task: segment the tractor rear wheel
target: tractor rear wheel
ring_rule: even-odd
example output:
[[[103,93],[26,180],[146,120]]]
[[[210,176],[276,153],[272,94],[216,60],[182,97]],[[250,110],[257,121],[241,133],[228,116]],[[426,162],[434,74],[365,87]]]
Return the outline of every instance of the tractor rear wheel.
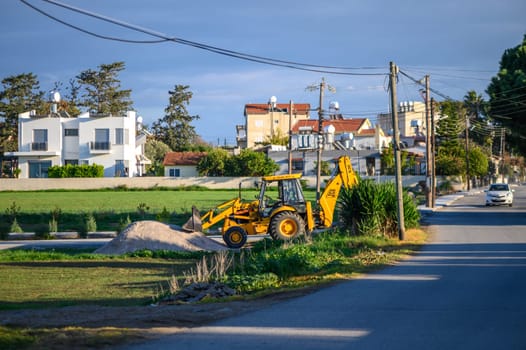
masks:
[[[305,234],[305,225],[304,221],[297,213],[286,211],[277,214],[272,218],[269,229],[269,233],[274,240],[289,240],[294,238],[300,235]]]
[[[242,227],[238,226],[233,226],[228,229],[223,235],[223,239],[229,248],[236,248],[234,249],[240,248],[246,243],[247,239],[247,232]]]

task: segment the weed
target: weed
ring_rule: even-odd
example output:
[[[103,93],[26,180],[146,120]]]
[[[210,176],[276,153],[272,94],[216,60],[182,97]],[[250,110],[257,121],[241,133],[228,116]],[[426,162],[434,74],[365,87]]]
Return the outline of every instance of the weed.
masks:
[[[6,214],[11,220],[13,222],[16,218],[20,212],[21,208],[21,207],[17,205],[15,201],[13,201],[10,207],[7,208],[5,212]]]
[[[18,223],[16,217],[15,218],[14,216],[13,221],[10,227],[10,232],[16,233],[20,233],[24,232],[23,230]]]
[[[85,223],[85,231],[88,232],[96,232],[97,230],[97,224],[95,218],[93,214],[88,214]]]
[[[138,214],[144,219],[146,215],[146,214],[150,209],[150,208],[146,203],[142,202],[138,204],[137,209]]]

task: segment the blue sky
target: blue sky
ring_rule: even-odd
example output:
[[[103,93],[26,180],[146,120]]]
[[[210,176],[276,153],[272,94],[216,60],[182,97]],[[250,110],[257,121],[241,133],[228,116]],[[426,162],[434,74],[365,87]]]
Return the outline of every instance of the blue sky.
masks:
[[[173,37],[258,56],[326,66],[371,67],[376,69],[355,69],[352,73],[388,73],[390,61],[394,61],[404,72],[417,79],[429,74],[432,88],[455,99],[461,99],[469,89],[483,94],[492,76],[496,74],[503,51],[518,45],[526,32],[526,2],[522,0],[491,1],[487,0],[398,1],[388,0],[330,0],[323,2],[311,0],[252,1],[230,0],[219,1],[201,0],[184,1],[162,0],[59,0],[64,3]],[[194,124],[198,132],[207,142],[233,144],[235,140],[235,125],[244,123],[243,108],[246,103],[266,103],[273,94],[281,102],[311,103],[312,108],[318,108],[318,92],[307,91],[306,87],[320,82],[322,77],[336,89],[336,93],[326,93],[324,109],[332,101],[338,101],[342,112],[348,117],[373,117],[378,113],[389,110],[386,76],[341,75],[297,70],[245,61],[170,42],[155,44],[133,44],[99,39],[55,22],[17,0],[2,0],[0,7],[0,78],[31,72],[38,76],[42,90],[51,90],[55,82],[61,81],[65,84],[83,70],[96,68],[103,63],[124,61],[127,67],[120,75],[122,87],[131,90],[134,107],[148,125],[162,117],[168,102],[168,91],[178,84],[189,85],[193,95],[189,108],[190,114],[201,116]],[[134,40],[151,40],[155,38],[81,15],[40,0],[25,0],[31,4],[62,20],[98,34]],[[398,86],[399,100],[420,100],[419,87],[401,75]]]

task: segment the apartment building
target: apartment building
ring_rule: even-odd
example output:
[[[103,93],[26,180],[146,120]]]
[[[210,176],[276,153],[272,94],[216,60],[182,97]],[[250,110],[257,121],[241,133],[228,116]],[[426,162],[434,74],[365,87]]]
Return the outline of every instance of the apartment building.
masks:
[[[277,103],[273,97],[269,103],[260,103],[246,104],[244,109],[245,125],[236,125],[237,135],[237,145],[241,148],[255,148],[266,140],[275,136],[288,136],[289,130],[293,126],[300,120],[306,120],[310,118],[310,104],[306,103],[298,103],[292,104],[292,110],[290,114],[291,105],[288,103]]]
[[[31,112],[19,114],[18,135],[18,150],[5,155],[18,157],[18,167],[21,171],[19,178],[38,178],[47,177],[47,169],[51,166],[93,164],[102,165],[104,169],[104,177],[124,177],[141,176],[144,172],[144,167],[151,162],[144,156],[144,145],[146,138],[143,131],[138,131],[138,122],[135,111],[129,111],[122,115],[117,116],[109,115],[95,115],[88,113],[84,113],[75,118],[68,117],[61,114],[53,113],[43,116],[38,116]]]
[[[425,134],[425,103],[414,101],[405,101],[399,103],[398,110],[398,125],[401,138],[408,138],[423,137]],[[390,135],[392,135],[393,126],[391,113],[378,114],[377,122],[381,127],[384,130]]]

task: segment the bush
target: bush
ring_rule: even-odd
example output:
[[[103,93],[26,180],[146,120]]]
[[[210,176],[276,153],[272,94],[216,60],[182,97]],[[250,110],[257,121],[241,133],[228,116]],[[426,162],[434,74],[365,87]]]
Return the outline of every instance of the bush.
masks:
[[[340,217],[345,228],[354,235],[375,235],[396,236],[397,232],[398,217],[397,212],[397,197],[395,187],[393,183],[387,183],[377,184],[370,180],[365,180],[360,182],[355,186],[350,189],[343,189],[340,199]],[[403,197],[405,228],[411,228],[418,227],[420,216],[414,203],[407,193],[404,192]]]
[[[131,220],[129,215],[127,215],[126,218],[121,218],[119,222],[118,232],[120,233],[121,232],[125,229],[131,224]]]
[[[104,166],[95,164],[91,165],[73,165],[69,164],[64,166],[52,166],[48,168],[48,178],[69,178],[78,177],[87,178],[104,177]]]
[[[50,221],[49,222],[49,232],[51,233],[58,232],[58,223],[56,219],[52,217]]]
[[[18,223],[16,218],[14,218],[12,223],[10,227],[10,232],[17,233],[23,233],[23,231],[19,224]]]
[[[95,218],[93,215],[94,214],[88,214],[85,224],[85,232],[96,232],[97,230],[97,226]]]

